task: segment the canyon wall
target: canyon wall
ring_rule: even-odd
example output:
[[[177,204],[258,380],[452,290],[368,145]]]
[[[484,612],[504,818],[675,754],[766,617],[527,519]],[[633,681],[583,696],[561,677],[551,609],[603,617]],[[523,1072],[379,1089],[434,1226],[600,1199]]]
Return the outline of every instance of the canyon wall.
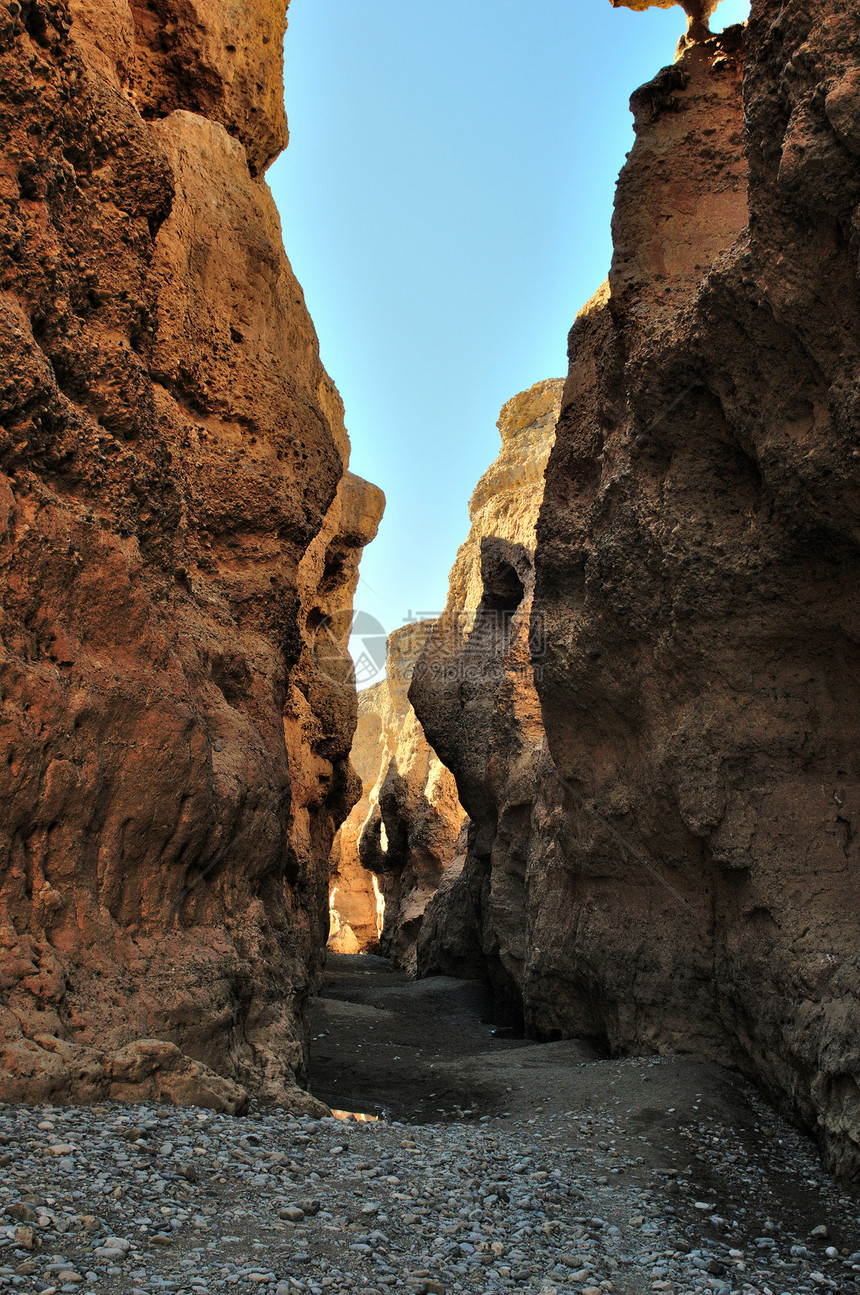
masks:
[[[208,0],[14,0],[0,16],[0,114],[6,147],[0,169],[0,560],[4,574],[0,627],[0,805],[0,1101],[167,1097],[241,1110],[249,1093],[302,1106],[303,1005],[326,934],[328,846],[358,791],[347,758],[356,715],[343,634],[333,634],[324,670],[311,649],[316,628],[351,601],[360,550],[374,533],[383,506],[379,491],[345,472],[349,449],[339,397],[320,363],[314,330],[282,247],[279,219],[262,173],[287,141],[281,69],[286,0],[217,5]]]
[[[363,784],[363,795],[341,830],[333,852],[332,886],[341,892],[333,901],[339,919],[349,921],[350,912],[362,915],[374,896],[373,877],[384,901],[384,923],[379,937],[380,949],[397,966],[414,973],[416,944],[427,906],[454,856],[464,817],[453,778],[429,744],[407,696],[415,665],[433,630],[433,620],[405,625],[388,636],[385,679],[359,694],[359,724],[352,758]],[[336,939],[333,947],[349,952],[343,939]]]
[[[499,1008],[515,1019],[521,1014],[521,988],[526,946],[526,870],[532,843],[531,820],[543,757],[543,729],[531,658],[540,663],[543,639],[538,625],[529,635],[533,594],[535,529],[543,491],[544,471],[554,439],[563,382],[543,381],[505,404],[498,423],[502,443],[499,455],[478,483],[470,502],[470,532],[452,567],[447,604],[416,667],[409,695],[431,744],[456,777],[459,797],[470,819],[465,847],[428,909],[416,952],[419,974],[491,975]]]
[[[358,719],[350,757],[352,767],[361,784],[361,795],[335,837],[330,858],[330,929],[328,947],[335,952],[351,954],[377,948],[382,931],[383,913],[382,895],[373,873],[364,868],[359,855],[359,840],[371,810],[371,796],[378,783],[385,749],[383,719],[387,698],[386,681],[382,680],[358,693]]]
[[[500,1005],[537,1037],[592,1036],[615,1053],[695,1051],[738,1067],[819,1138],[830,1166],[848,1180],[860,1171],[860,964],[854,927],[858,896],[858,546],[860,542],[860,13],[838,0],[754,0],[748,28],[681,42],[677,61],[632,97],[637,139],[617,185],[610,278],[578,317],[570,337],[570,369],[544,487],[539,474],[477,523],[453,573],[450,603],[415,671],[410,695],[431,743],[452,770],[471,821],[466,857],[452,866],[426,916],[418,947],[419,973],[490,974]],[[516,507],[523,507],[523,535],[510,532]],[[524,537],[540,507],[536,548]]]
[[[528,1027],[538,1035],[592,1035],[616,1052],[697,1050],[739,1066],[822,1141],[829,1164],[848,1178],[860,1169],[860,959],[856,936],[858,893],[860,570],[860,11],[840,0],[753,0],[750,25],[687,47],[680,60],[633,96],[637,142],[618,184],[609,290],[572,329],[570,370],[538,528],[535,610],[546,645],[538,687],[550,753],[564,785],[548,785],[536,829],[547,842],[529,875],[527,951],[522,986]]]

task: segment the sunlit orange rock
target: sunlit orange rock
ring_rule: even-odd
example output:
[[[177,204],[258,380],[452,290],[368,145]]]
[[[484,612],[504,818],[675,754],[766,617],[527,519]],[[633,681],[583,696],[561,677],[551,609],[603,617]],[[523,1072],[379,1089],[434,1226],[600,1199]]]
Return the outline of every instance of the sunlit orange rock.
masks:
[[[707,34],[707,21],[718,6],[721,0],[610,0],[614,7],[626,7],[638,12],[642,12],[653,7],[668,9],[677,4],[683,7],[688,17],[689,35],[692,39],[700,39]]]
[[[352,761],[362,778],[363,795],[341,830],[332,857],[333,908],[364,947],[379,940],[381,949],[398,966],[414,972],[416,944],[426,909],[455,853],[464,817],[453,778],[429,744],[407,696],[414,666],[434,626],[431,620],[404,626],[387,637],[386,679],[359,694],[359,721]],[[371,907],[380,895],[384,902],[384,923],[370,936]],[[331,947],[346,953],[349,938],[341,930],[335,936]],[[367,921],[362,936],[361,916]]]
[[[303,1106],[303,1009],[327,922],[327,860],[331,837],[357,792],[346,761],[356,715],[354,691],[316,678],[307,647],[313,615],[350,600],[360,548],[372,535],[381,510],[380,492],[345,474],[348,446],[338,394],[320,364],[315,333],[282,246],[278,216],[262,172],[287,139],[282,97],[283,0],[185,4],[33,0],[0,16],[0,118],[6,147],[0,173],[4,233],[0,247],[0,552],[4,583],[0,634],[0,1099],[59,1101],[123,1093],[200,1100],[204,1090],[221,1109],[240,1109],[249,1092]]]
[[[330,927],[328,947],[336,952],[354,953],[377,947],[381,935],[384,917],[384,903],[375,874],[364,867],[359,856],[359,840],[371,809],[371,795],[378,781],[385,749],[382,718],[387,692],[385,682],[381,681],[358,693],[358,720],[350,756],[351,764],[361,783],[361,796],[335,837],[330,860]]]

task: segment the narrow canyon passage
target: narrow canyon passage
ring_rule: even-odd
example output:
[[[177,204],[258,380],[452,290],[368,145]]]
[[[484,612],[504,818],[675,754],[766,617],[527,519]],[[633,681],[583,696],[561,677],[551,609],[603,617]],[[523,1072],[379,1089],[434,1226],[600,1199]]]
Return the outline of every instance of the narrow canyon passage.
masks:
[[[457,1157],[466,1146],[498,1141],[512,1156],[503,1197],[492,1172],[464,1176],[452,1216],[473,1219],[472,1204],[492,1231],[520,1201],[520,1276],[489,1277],[484,1290],[531,1287],[528,1255],[552,1275],[537,1289],[641,1291],[799,1294],[811,1290],[853,1291],[860,1271],[858,1202],[841,1194],[821,1168],[813,1144],[774,1113],[750,1084],[728,1069],[690,1057],[608,1059],[586,1042],[537,1043],[502,1036],[490,1022],[489,992],[481,982],[438,977],[413,982],[378,956],[330,954],[324,981],[311,1009],[311,1090],[334,1108],[378,1117],[377,1134],[387,1125],[413,1126],[402,1145],[431,1135]],[[436,1232],[422,1190],[395,1207],[413,1244]],[[587,1243],[571,1246],[567,1230],[594,1229],[605,1254],[600,1287]],[[530,1205],[519,1189],[531,1188]],[[397,1188],[408,1192],[408,1176]]]

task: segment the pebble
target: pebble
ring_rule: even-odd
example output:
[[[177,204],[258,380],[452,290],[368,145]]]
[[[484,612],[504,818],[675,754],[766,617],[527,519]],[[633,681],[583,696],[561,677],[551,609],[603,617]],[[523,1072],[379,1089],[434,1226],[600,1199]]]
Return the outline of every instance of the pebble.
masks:
[[[745,1203],[762,1170],[746,1156],[732,1130],[710,1123],[688,1126],[696,1158],[709,1166],[708,1197],[695,1198],[695,1177],[684,1161],[657,1172],[626,1151],[611,1114],[579,1112],[515,1120],[413,1125],[316,1120],[256,1106],[243,1119],[152,1104],[133,1107],[110,1103],[97,1107],[0,1106],[0,1142],[13,1156],[0,1178],[0,1292],[38,1292],[48,1295],[238,1295],[255,1290],[270,1295],[468,1295],[618,1295],[633,1288],[661,1295],[817,1295],[821,1291],[859,1292],[860,1243],[835,1216],[809,1230],[777,1217],[748,1218]],[[780,1126],[780,1167],[817,1186],[821,1205],[838,1198],[804,1144]]]

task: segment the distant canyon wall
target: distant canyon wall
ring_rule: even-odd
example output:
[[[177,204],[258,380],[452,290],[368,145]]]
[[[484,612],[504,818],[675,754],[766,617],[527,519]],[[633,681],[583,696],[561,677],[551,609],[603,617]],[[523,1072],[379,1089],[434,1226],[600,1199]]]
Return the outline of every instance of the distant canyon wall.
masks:
[[[418,974],[491,975],[499,1007],[515,1019],[521,1015],[521,989],[526,951],[526,876],[531,842],[531,817],[543,758],[543,728],[530,657],[541,655],[541,634],[530,635],[534,579],[535,530],[543,493],[545,468],[552,448],[564,383],[549,379],[514,397],[502,409],[498,424],[501,440],[500,454],[480,480],[470,500],[470,530],[451,571],[448,601],[416,666],[409,695],[432,746],[455,775],[460,799],[470,819],[464,848],[427,911],[417,948]]]
[[[379,941],[380,950],[398,967],[415,971],[416,945],[427,907],[456,851],[464,816],[453,777],[430,746],[407,696],[415,664],[433,630],[433,620],[405,625],[387,637],[386,679],[359,693],[359,718],[352,760],[362,780],[363,794],[338,835],[332,857],[332,905],[337,931],[330,946],[346,953]],[[378,895],[384,903],[384,924],[371,936],[371,913]]]
[[[344,643],[334,642],[322,672],[311,649],[317,627],[351,601],[360,549],[374,534],[383,507],[380,491],[346,472],[349,449],[339,397],[320,363],[314,330],[282,246],[279,218],[262,174],[287,141],[281,71],[286,2],[25,0],[5,6],[0,22],[0,110],[4,140],[0,261],[0,561],[4,567],[0,635],[0,1101],[167,1096],[241,1110],[249,1092],[302,1106],[303,1006],[326,934],[328,853],[333,834],[358,792],[347,759],[357,710]]]
[[[618,180],[609,281],[579,315],[570,337],[570,370],[540,503],[531,630],[538,707],[529,702],[527,629],[517,608],[531,587],[522,549],[510,546],[506,516],[480,531],[482,583],[468,599],[452,591],[451,610],[484,608],[453,649],[432,639],[416,669],[410,697],[434,747],[453,771],[472,824],[467,858],[428,910],[418,949],[419,970],[488,970],[501,997],[535,1036],[594,1036],[616,1053],[692,1050],[738,1066],[820,1139],[830,1166],[849,1179],[860,1169],[860,959],[856,938],[858,859],[860,429],[860,11],[837,0],[753,0],[749,26],[682,44],[679,59],[633,96],[637,142]],[[497,607],[509,612],[508,628],[491,639],[485,615]],[[480,666],[473,679],[463,674],[467,658]]]

